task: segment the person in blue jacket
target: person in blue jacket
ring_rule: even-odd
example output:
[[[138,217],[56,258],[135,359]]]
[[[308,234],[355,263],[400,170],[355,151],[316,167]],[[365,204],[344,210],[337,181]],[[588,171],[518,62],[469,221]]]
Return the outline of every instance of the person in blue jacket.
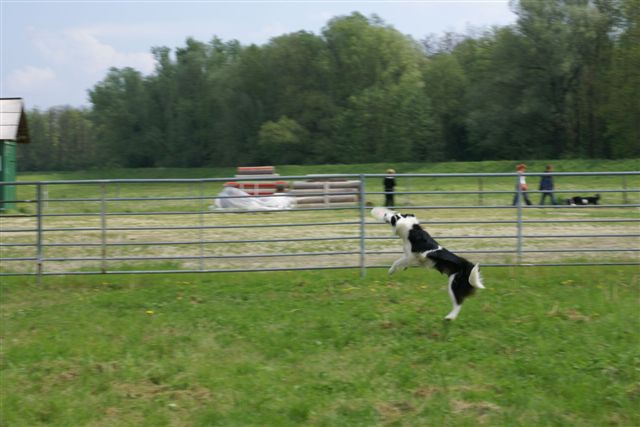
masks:
[[[556,205],[557,203],[553,193],[554,186],[553,179],[551,173],[553,169],[552,165],[547,165],[545,169],[545,174],[541,178],[539,186],[539,189],[542,193],[540,205],[544,205],[547,197],[549,197],[551,201],[552,205]]]

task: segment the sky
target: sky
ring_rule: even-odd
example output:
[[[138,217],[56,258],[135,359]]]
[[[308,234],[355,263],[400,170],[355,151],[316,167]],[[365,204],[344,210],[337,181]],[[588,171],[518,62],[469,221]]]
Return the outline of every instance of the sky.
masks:
[[[508,0],[412,0],[345,1],[337,0],[224,1],[190,0],[181,1],[147,0],[128,1],[76,0],[0,0],[0,97],[22,97],[28,109],[67,105],[76,107],[89,106],[88,91],[104,78],[110,67],[132,67],[145,74],[153,73],[154,65],[151,48],[155,46],[165,46],[173,49],[184,46],[188,36],[206,43],[216,36],[225,41],[236,39],[244,45],[268,43],[271,38],[303,30],[319,35],[331,18],[348,15],[356,11],[368,16],[374,14],[400,32],[420,41],[430,34],[449,32],[465,33],[469,30],[514,24],[516,17],[510,9]]]

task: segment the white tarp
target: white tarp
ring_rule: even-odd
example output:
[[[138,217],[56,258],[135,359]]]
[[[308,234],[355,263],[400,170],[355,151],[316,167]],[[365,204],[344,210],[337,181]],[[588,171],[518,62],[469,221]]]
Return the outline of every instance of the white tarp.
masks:
[[[294,209],[296,204],[295,198],[280,193],[276,193],[272,196],[268,197],[254,197],[243,191],[234,187],[224,187],[215,200],[214,205],[210,208],[221,209],[263,210]]]

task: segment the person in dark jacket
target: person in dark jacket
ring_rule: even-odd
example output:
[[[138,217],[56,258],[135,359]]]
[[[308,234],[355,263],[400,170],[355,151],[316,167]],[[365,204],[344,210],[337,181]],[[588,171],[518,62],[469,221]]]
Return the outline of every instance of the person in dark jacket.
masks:
[[[394,189],[396,185],[395,176],[394,178],[395,170],[393,169],[387,169],[387,176],[384,178],[383,183],[385,195],[385,207],[391,207],[395,205],[394,198]]]
[[[549,197],[551,201],[552,205],[556,205],[557,203],[553,193],[554,186],[553,179],[551,173],[553,169],[552,165],[547,165],[545,169],[545,174],[541,178],[539,186],[539,189],[542,193],[540,205],[544,205],[546,197]]]

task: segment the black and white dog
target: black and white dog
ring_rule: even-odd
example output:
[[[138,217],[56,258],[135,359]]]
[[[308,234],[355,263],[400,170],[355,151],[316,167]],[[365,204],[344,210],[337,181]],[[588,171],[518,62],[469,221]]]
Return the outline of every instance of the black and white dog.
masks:
[[[467,260],[454,254],[441,246],[421,227],[416,217],[412,214],[401,214],[389,211],[384,214],[384,221],[392,226],[396,235],[403,241],[404,255],[394,262],[388,272],[392,274],[398,270],[403,270],[412,265],[424,266],[434,268],[449,277],[448,286],[449,295],[453,305],[453,309],[444,319],[453,321],[458,316],[465,298],[473,294],[476,289],[484,289],[478,264],[473,264]]]
[[[566,200],[566,204],[571,205],[590,205],[588,204],[598,205],[600,199],[600,195],[596,194],[595,196],[591,197],[587,197],[577,196],[567,199]]]

